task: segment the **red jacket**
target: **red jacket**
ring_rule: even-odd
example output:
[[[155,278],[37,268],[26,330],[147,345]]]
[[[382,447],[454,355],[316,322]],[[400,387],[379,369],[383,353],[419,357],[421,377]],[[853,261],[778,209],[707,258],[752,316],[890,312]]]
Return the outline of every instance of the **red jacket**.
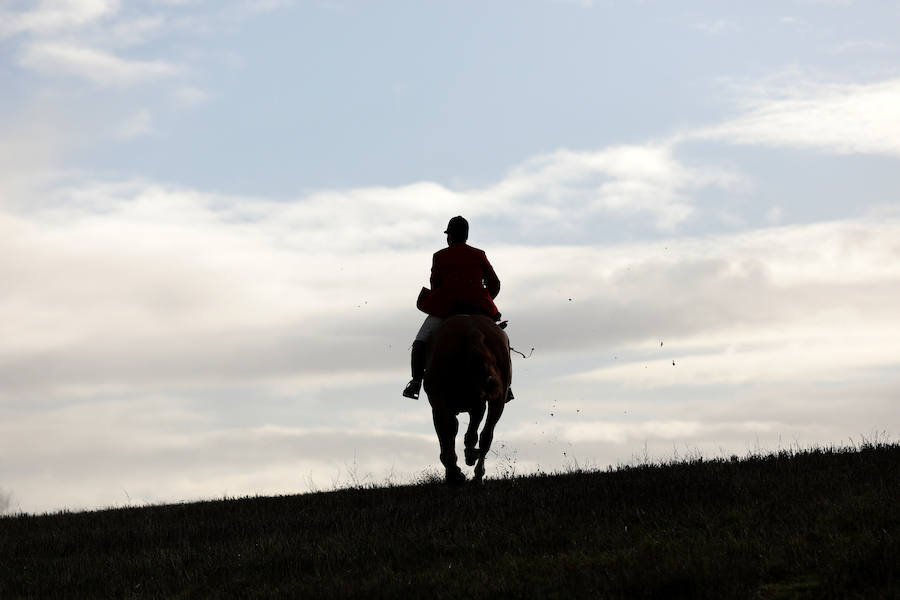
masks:
[[[493,300],[500,292],[500,282],[494,270],[483,251],[463,243],[456,243],[435,253],[433,259],[431,274],[431,291],[420,295],[417,305],[422,311],[435,316],[444,317],[460,313],[477,313],[484,314],[497,320],[500,314]]]

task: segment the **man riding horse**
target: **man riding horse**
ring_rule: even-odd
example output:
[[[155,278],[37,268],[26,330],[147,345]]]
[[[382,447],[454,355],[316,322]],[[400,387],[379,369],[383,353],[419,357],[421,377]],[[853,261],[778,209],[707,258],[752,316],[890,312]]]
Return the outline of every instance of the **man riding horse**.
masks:
[[[430,278],[431,290],[423,288],[416,305],[428,315],[419,330],[412,345],[411,356],[411,370],[412,378],[403,391],[403,396],[418,400],[426,365],[428,342],[446,317],[458,314],[477,314],[486,316],[496,321],[500,321],[500,314],[493,300],[500,292],[500,282],[484,251],[468,245],[469,224],[461,215],[451,218],[445,231],[448,247],[434,253]],[[510,390],[507,400],[513,398]]]

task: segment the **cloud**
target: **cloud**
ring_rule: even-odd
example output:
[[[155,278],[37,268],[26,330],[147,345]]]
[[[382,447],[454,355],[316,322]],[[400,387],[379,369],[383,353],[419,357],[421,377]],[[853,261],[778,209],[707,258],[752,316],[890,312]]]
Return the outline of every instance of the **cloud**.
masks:
[[[315,193],[292,201],[274,202],[135,182],[65,184],[44,195],[44,204],[0,214],[0,276],[6,284],[0,303],[0,377],[4,382],[0,434],[9,448],[23,448],[8,479],[26,511],[127,502],[169,501],[221,495],[304,491],[310,480],[326,490],[359,450],[359,472],[380,481],[393,470],[406,478],[437,461],[426,405],[410,411],[398,396],[406,375],[407,347],[421,316],[411,304],[415,289],[427,280],[428,257],[439,234],[397,246],[408,217],[439,233],[447,217],[486,191],[454,192],[432,184]],[[500,300],[510,317],[513,344],[537,349],[532,359],[516,361],[517,402],[504,417],[489,470],[503,465],[504,442],[517,449],[520,468],[551,468],[572,456],[616,463],[649,440],[650,452],[670,456],[673,439],[716,454],[721,448],[741,453],[755,437],[774,444],[782,434],[813,440],[868,432],[873,416],[888,420],[890,391],[866,395],[846,382],[871,382],[878,369],[894,369],[900,326],[895,314],[900,291],[900,221],[882,218],[772,228],[738,234],[609,245],[491,246],[488,251],[505,284]],[[666,178],[668,161],[639,166],[632,154],[598,159],[606,176]],[[584,156],[567,168],[564,154],[509,175],[558,182],[583,171]],[[528,194],[510,193],[482,212],[499,211],[508,228],[527,220]],[[535,413],[552,399],[561,402],[553,417]],[[866,398],[865,415],[848,416],[861,397]],[[26,439],[52,440],[35,449]],[[51,488],[40,474],[53,473]]]
[[[410,472],[437,461],[427,404],[410,405],[398,395],[407,376],[408,345],[422,316],[412,305],[449,215],[466,214],[504,282],[500,303],[515,346],[535,354],[516,361],[516,399],[498,430],[498,441],[512,440],[525,466],[558,465],[563,448],[613,463],[648,441],[652,452],[667,452],[675,442],[742,450],[757,436],[770,441],[783,434],[832,441],[883,422],[893,427],[900,285],[900,224],[893,206],[879,217],[788,227],[774,226],[795,212],[781,201],[766,214],[770,227],[738,234],[693,237],[681,234],[702,209],[697,196],[743,191],[743,175],[681,154],[682,139],[897,156],[897,81],[828,85],[802,79],[789,85],[761,84],[751,91],[733,119],[678,138],[589,150],[561,149],[528,159],[485,185],[460,188],[423,180],[392,186],[316,190],[280,200],[221,194],[145,180],[98,180],[87,174],[55,173],[52,158],[63,142],[57,132],[27,126],[17,142],[0,139],[3,203],[0,213],[0,382],[0,438],[15,452],[11,485],[27,510],[124,502],[123,486],[136,501],[180,500],[228,493],[276,493],[306,489],[306,475],[323,485],[361,449],[360,470],[382,478],[393,467]],[[176,77],[185,69],[168,61],[122,58],[122,48],[186,26],[176,17],[120,15],[115,3],[68,3],[65,17],[46,2],[4,31],[23,33],[22,65],[45,73],[71,75],[109,87],[172,79],[164,97],[178,108],[207,102],[207,93]],[[157,113],[140,103],[118,132],[125,137],[152,134]],[[598,242],[597,225],[634,230],[657,241]],[[249,14],[249,4],[233,3],[214,19],[193,15],[212,29]]]
[[[0,35],[8,35],[22,33],[44,34],[55,33],[63,30],[81,27],[94,23],[118,13],[120,2],[117,0],[41,0],[36,8],[24,12],[6,11],[0,12]]]
[[[14,42],[20,67],[51,76],[74,76],[102,86],[128,86],[171,77],[183,71],[181,66],[163,59],[137,60],[123,57],[120,52],[123,47],[143,45],[151,38],[174,28],[167,18],[159,14],[146,14],[147,6],[122,6],[118,0],[40,0],[26,10],[24,4],[0,12],[0,37],[20,35]],[[135,122],[119,133],[119,138],[147,133],[147,126]]]
[[[0,343],[0,367],[9,393],[57,394],[92,389],[144,390],[149,386],[182,388],[224,382],[273,389],[315,387],[338,373],[349,381],[378,377],[396,361],[419,318],[411,299],[428,277],[428,257],[449,214],[467,213],[477,225],[484,215],[503,219],[505,226],[526,231],[534,221],[525,179],[547,193],[553,181],[570,183],[583,173],[658,181],[695,177],[672,167],[668,156],[644,163],[631,153],[570,155],[563,153],[516,171],[486,190],[452,191],[434,184],[324,192],[282,202],[210,194],[142,182],[67,184],[43,194],[44,204],[0,216],[0,271],[8,289],[0,305],[6,337]],[[490,255],[504,282],[502,309],[516,320],[519,339],[549,355],[572,352],[623,353],[662,336],[680,339],[678,384],[700,380],[702,357],[728,353],[733,344],[751,344],[742,367],[718,381],[745,381],[782,354],[805,317],[810,333],[798,343],[826,348],[838,343],[833,335],[815,336],[838,313],[875,350],[873,321],[890,325],[900,272],[897,268],[899,227],[893,220],[865,220],[767,229],[744,234],[616,245],[490,246]],[[840,353],[814,363],[834,369],[882,364],[869,352],[847,361]],[[586,207],[545,216],[556,226],[571,225],[594,207],[588,198]],[[603,370],[604,380],[631,380],[634,372]],[[644,356],[634,356],[628,368],[642,368]],[[758,336],[775,328],[785,331],[772,338]],[[383,352],[390,343],[399,350]]]
[[[892,437],[876,424],[882,424],[889,429],[896,420],[893,416],[892,399],[900,389],[897,377],[886,377],[876,382],[833,384],[800,381],[718,389],[718,395],[700,397],[695,389],[682,396],[668,391],[663,399],[659,391],[645,396],[624,396],[612,387],[598,385],[596,393],[544,407],[554,415],[547,413],[528,422],[514,424],[501,421],[503,443],[516,450],[521,469],[530,470],[570,464],[574,459],[595,467],[647,460],[667,460],[687,456],[717,457],[820,445],[850,443],[861,436]]]
[[[240,380],[265,382],[268,378],[327,373],[335,368],[331,357],[349,342],[360,349],[344,350],[346,375],[368,368],[364,354],[369,344],[371,310],[416,312],[405,299],[409,289],[417,289],[425,266],[413,254],[382,249],[355,256],[340,250],[354,235],[391,226],[374,219],[360,222],[348,200],[325,213],[326,203],[264,204],[245,208],[243,200],[128,183],[84,188],[64,193],[56,205],[26,216],[4,215],[0,223],[8,258],[0,268],[10,279],[2,304],[7,312],[8,343],[1,343],[2,369],[23,394],[37,382],[32,375],[53,364],[42,384],[44,391],[115,386],[130,388],[232,379],[229,370]],[[315,244],[329,236],[320,229],[330,221],[336,240],[329,246]],[[351,316],[357,305],[367,306],[368,315]],[[332,332],[335,323],[344,323],[347,333]],[[396,272],[383,273],[384,264],[394,265]],[[374,214],[377,205],[363,213]]]
[[[270,387],[301,386],[342,368],[346,378],[384,368],[395,356],[372,359],[371,349],[386,339],[405,340],[418,317],[410,299],[428,277],[428,257],[449,215],[466,214],[475,224],[501,218],[509,229],[528,232],[533,227],[568,229],[585,227],[584,219],[598,211],[628,218],[653,218],[658,224],[675,211],[689,211],[683,190],[727,180],[729,176],[680,165],[668,149],[636,146],[591,153],[560,152],[529,161],[486,188],[455,191],[427,182],[398,187],[321,191],[286,202],[226,196],[139,181],[108,183],[66,181],[43,190],[19,210],[0,213],[2,256],[18,258],[0,263],[9,291],[2,301],[8,345],[0,341],[1,370],[18,393],[74,390],[142,388],[149,384],[184,386],[220,380],[253,381]],[[593,249],[575,246],[568,248],[491,248],[499,268],[524,284],[507,296],[548,300],[547,289],[560,286],[586,301],[588,288],[606,281],[572,275],[575,267],[597,259]],[[150,113],[141,110],[119,132],[131,136],[153,132]],[[548,256],[570,255],[565,272]],[[534,211],[541,198],[549,198],[550,211]],[[45,377],[33,377],[43,366],[53,365]],[[337,322],[345,324],[339,335],[332,330]],[[345,359],[337,363],[328,357],[341,353]]]
[[[361,471],[381,480],[393,467],[408,474],[436,461],[426,405],[411,411],[399,398],[408,362],[407,347],[421,317],[412,304],[449,215],[464,213],[482,235],[514,230],[518,243],[495,243],[486,248],[504,283],[500,306],[510,319],[513,344],[536,354],[516,363],[517,398],[497,436],[520,448],[522,469],[555,466],[569,450],[614,463],[649,439],[652,451],[665,451],[677,439],[714,452],[720,446],[742,450],[757,434],[770,441],[786,431],[812,440],[858,432],[871,416],[844,417],[857,387],[834,400],[833,418],[812,408],[816,390],[807,390],[769,411],[782,391],[815,380],[832,387],[870,383],[879,372],[894,369],[900,323],[894,315],[900,292],[900,222],[892,216],[697,237],[678,235],[676,228],[654,242],[604,243],[569,235],[566,244],[522,245],[532,231],[579,232],[594,218],[643,221],[658,230],[682,224],[696,190],[740,186],[740,175],[680,161],[672,144],[644,144],[581,153],[563,150],[530,159],[483,188],[453,189],[427,181],[392,187],[321,190],[280,201],[218,194],[142,180],[98,181],[76,177],[56,182],[0,213],[0,330],[0,368],[3,438],[53,440],[23,459],[10,483],[26,511],[124,502],[123,486],[136,501],[168,501],[230,493],[282,493],[307,489],[306,475],[326,487],[336,469],[365,447]],[[534,414],[552,398],[571,412],[564,418]],[[879,399],[867,415],[888,414]],[[39,473],[54,473],[52,492]],[[716,399],[725,396],[735,404],[725,409]]]
[[[742,181],[738,174],[714,167],[693,168],[680,163],[674,156],[672,146],[648,144],[616,147],[594,152],[577,152],[562,150],[533,158],[514,169],[500,182],[481,193],[471,193],[481,205],[489,208],[515,205],[517,210],[526,210],[538,227],[548,222],[573,223],[599,213],[608,213],[625,218],[632,217],[651,218],[659,230],[672,230],[692,215],[694,209],[687,197],[688,192],[707,187],[734,187]]]
[[[38,42],[27,46],[20,60],[22,65],[50,74],[74,75],[102,85],[130,85],[172,76],[179,72],[180,67],[165,61],[149,61],[127,60],[94,48],[63,43],[51,43]]]
[[[393,476],[395,484],[407,481],[428,464],[422,458],[436,453],[436,442],[428,429],[415,433],[354,428],[310,427],[301,425],[303,414],[295,411],[289,424],[268,424],[233,427],[209,422],[208,415],[189,408],[177,398],[156,396],[111,402],[90,402],[15,417],[15,427],[5,418],[0,431],[6,449],[4,459],[10,463],[9,476],[17,480],[16,497],[29,512],[67,508],[72,509],[152,502],[193,500],[225,495],[299,493],[314,487],[324,489],[360,482],[380,483]],[[35,445],[33,435],[54,442]],[[34,460],[43,465],[40,470],[27,467]],[[52,472],[53,483],[48,486],[45,477]]]
[[[750,328],[735,327],[728,335],[694,336],[680,339],[676,347],[655,357],[628,361],[620,365],[604,367],[576,375],[579,380],[615,382],[645,388],[662,388],[680,386],[733,386],[764,382],[787,383],[801,378],[821,382],[842,382],[855,372],[894,367],[900,343],[895,341],[900,329],[900,323],[887,319],[876,325],[862,319],[850,317],[845,310],[824,311],[815,317],[782,324],[776,336],[768,330],[761,333]],[[834,325],[837,319],[845,319],[840,325]]]
[[[764,85],[745,91],[750,97],[744,102],[742,115],[720,124],[697,131],[687,137],[718,140],[739,144],[804,148],[839,154],[867,153],[900,156],[900,78],[865,84],[823,84],[803,82],[789,86],[772,87]]]
[[[520,321],[521,336],[545,351],[579,353],[602,350],[604,356],[620,355],[616,365],[627,361],[640,370],[651,360],[658,364],[695,353],[724,354],[745,343],[768,342],[772,360],[778,359],[779,346],[801,341],[791,337],[801,331],[812,344],[814,330],[822,334],[823,350],[850,332],[828,324],[838,318],[864,337],[877,336],[881,326],[884,342],[878,345],[890,357],[889,331],[896,325],[891,306],[900,290],[900,272],[893,266],[900,251],[892,239],[900,233],[896,221],[861,220],[795,227],[774,228],[727,236],[670,239],[658,242],[599,247],[514,248],[495,251],[496,261],[507,265],[509,284],[506,309]],[[733,372],[747,380],[750,364],[735,360]],[[842,365],[824,356],[820,362],[839,372]],[[551,305],[561,318],[550,320],[542,317]],[[653,351],[659,340],[669,340],[664,351]],[[682,376],[691,365],[684,368],[665,377]],[[812,318],[805,331],[792,329]],[[764,336],[776,331],[775,337],[759,339],[760,331]],[[871,364],[881,364],[870,355]]]

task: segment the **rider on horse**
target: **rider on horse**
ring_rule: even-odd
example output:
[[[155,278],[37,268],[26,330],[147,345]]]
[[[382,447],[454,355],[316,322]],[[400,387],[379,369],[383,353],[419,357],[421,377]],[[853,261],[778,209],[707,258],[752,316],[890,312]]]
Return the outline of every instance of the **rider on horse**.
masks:
[[[426,364],[428,341],[446,317],[456,314],[481,314],[500,321],[500,314],[493,300],[500,292],[500,282],[484,252],[467,244],[469,224],[461,215],[450,220],[446,230],[448,247],[434,253],[430,279],[431,289],[423,288],[417,303],[418,308],[428,314],[413,342],[411,354],[411,364],[412,378],[403,392],[403,396],[418,399]]]

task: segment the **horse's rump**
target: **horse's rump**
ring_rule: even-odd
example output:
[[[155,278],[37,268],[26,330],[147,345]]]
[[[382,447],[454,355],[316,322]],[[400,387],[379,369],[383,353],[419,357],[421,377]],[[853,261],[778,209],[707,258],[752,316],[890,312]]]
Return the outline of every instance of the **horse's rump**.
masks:
[[[431,344],[425,377],[425,389],[430,401],[445,404],[456,413],[471,410],[474,405],[492,401],[503,401],[510,384],[511,370],[508,339],[505,333],[490,318],[478,315],[458,315],[445,320],[435,334]]]

